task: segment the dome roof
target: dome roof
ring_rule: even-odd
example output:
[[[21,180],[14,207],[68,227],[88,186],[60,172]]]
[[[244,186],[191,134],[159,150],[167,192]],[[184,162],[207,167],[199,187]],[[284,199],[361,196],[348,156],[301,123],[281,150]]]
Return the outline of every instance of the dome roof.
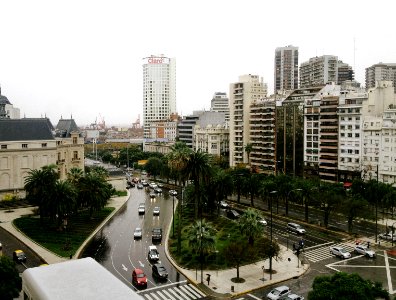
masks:
[[[0,104],[11,104],[7,98],[8,97],[6,97],[2,95],[0,95]]]

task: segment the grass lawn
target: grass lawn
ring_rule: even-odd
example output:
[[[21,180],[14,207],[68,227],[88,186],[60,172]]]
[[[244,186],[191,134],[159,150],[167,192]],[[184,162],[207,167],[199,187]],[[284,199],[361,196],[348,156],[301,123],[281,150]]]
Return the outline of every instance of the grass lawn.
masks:
[[[76,215],[69,217],[67,226],[65,231],[62,225],[55,224],[48,219],[44,219],[41,223],[39,216],[34,216],[22,217],[14,220],[15,226],[34,241],[49,250],[63,257],[69,257],[70,255],[75,253],[82,244],[88,237],[102,222],[114,209],[110,207],[94,213],[91,219],[88,211],[83,211]]]

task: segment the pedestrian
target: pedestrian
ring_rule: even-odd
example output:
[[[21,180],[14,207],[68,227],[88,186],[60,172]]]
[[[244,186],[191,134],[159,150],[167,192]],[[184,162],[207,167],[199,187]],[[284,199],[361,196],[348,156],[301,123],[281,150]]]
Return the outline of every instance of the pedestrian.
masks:
[[[210,281],[210,277],[211,275],[210,274],[206,274],[207,276],[206,281],[207,279],[208,285],[209,287]]]
[[[296,251],[296,245],[297,244],[293,243],[293,251]]]
[[[367,247],[369,250],[370,246],[370,241],[367,241]]]

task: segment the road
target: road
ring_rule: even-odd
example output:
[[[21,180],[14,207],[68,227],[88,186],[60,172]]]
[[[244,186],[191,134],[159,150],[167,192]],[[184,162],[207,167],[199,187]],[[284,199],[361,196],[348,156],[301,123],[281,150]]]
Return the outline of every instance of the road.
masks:
[[[173,266],[166,258],[165,251],[163,243],[166,239],[166,234],[170,225],[169,221],[172,217],[172,197],[165,191],[154,198],[150,198],[148,191],[145,189],[140,190],[135,187],[130,189],[130,197],[125,205],[95,236],[82,255],[82,257],[91,256],[122,281],[136,291],[139,291],[131,282],[131,273],[134,268],[138,268],[143,269],[148,279],[148,284],[146,292],[151,291],[159,287],[163,290],[167,287],[177,287],[180,285],[187,285],[186,279]],[[156,244],[160,255],[160,262],[164,265],[170,275],[166,281],[161,281],[152,276],[151,268],[152,264],[148,259],[148,246],[152,245],[151,232],[154,227],[160,227],[163,231],[162,243]],[[133,236],[133,232],[136,227],[141,227],[143,230],[143,239],[135,240]],[[140,203],[145,203],[145,215],[138,215],[138,207]],[[160,216],[153,216],[153,209],[156,205],[160,207]]]

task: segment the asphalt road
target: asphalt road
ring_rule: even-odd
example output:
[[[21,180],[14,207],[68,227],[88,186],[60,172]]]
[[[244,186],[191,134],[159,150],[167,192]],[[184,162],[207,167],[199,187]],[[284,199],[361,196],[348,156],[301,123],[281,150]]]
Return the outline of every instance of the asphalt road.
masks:
[[[153,288],[163,285],[178,283],[179,282],[184,283],[186,279],[173,266],[166,258],[163,242],[167,239],[165,236],[170,225],[169,221],[172,217],[173,198],[164,190],[162,194],[157,194],[156,198],[152,199],[146,189],[140,190],[135,187],[130,189],[130,197],[124,207],[113,217],[111,221],[100,230],[82,254],[82,257],[91,256],[122,281],[135,290],[138,290],[131,284],[131,276],[133,268],[139,268],[144,271],[148,279],[148,284],[147,289]],[[154,227],[158,227],[162,228],[163,234],[162,242],[156,245],[160,255],[160,262],[164,265],[168,272],[169,276],[167,281],[161,281],[152,276],[151,268],[152,264],[148,259],[148,246],[152,245],[151,232]],[[144,230],[142,239],[134,240],[133,233],[136,227],[140,227]],[[138,215],[138,207],[140,203],[145,203],[145,215]],[[153,216],[153,209],[156,205],[160,207],[160,216]]]
[[[0,242],[2,245],[2,254],[12,259],[13,257],[13,251],[18,250],[23,250],[27,258],[26,262],[16,264],[18,270],[21,274],[25,269],[38,266],[44,263],[38,255],[34,252],[30,250],[27,246],[1,227],[0,228]]]

